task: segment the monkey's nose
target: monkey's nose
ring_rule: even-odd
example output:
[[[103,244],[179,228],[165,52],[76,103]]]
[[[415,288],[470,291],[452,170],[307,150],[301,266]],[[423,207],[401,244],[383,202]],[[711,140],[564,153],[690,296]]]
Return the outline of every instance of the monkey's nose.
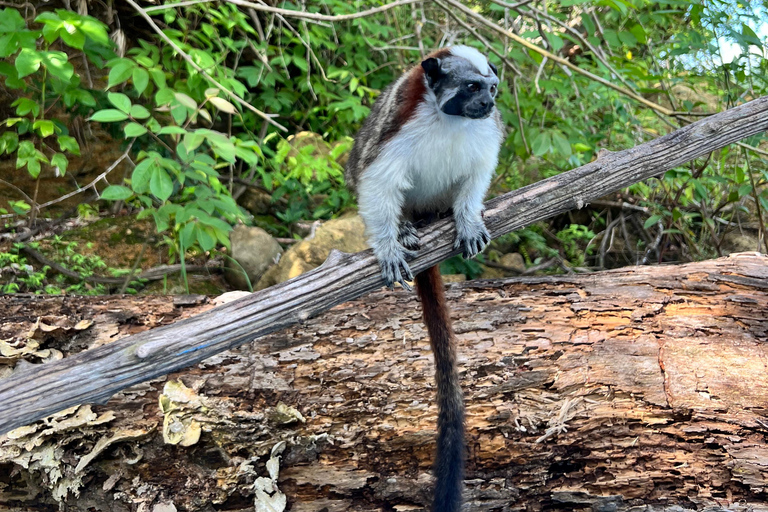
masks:
[[[489,106],[490,102],[488,101],[481,101],[480,103],[481,107],[486,108]]]

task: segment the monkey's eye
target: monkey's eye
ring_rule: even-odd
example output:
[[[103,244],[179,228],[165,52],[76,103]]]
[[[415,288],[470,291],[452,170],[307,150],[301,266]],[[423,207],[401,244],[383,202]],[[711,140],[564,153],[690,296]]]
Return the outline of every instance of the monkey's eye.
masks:
[[[490,92],[492,95],[496,93],[497,89],[497,85],[493,84],[495,85],[491,85],[490,90]]]
[[[472,93],[477,92],[480,88],[479,84],[475,82],[470,82],[472,83],[468,83],[467,86],[468,91]]]

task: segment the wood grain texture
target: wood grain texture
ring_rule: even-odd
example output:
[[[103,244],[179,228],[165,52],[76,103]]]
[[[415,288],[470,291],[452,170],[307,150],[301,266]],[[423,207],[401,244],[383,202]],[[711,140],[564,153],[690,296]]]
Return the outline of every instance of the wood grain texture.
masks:
[[[469,446],[466,497],[472,511],[673,512],[768,512],[768,371],[768,256],[742,255],[679,266],[633,267],[585,275],[523,278],[450,284],[447,293],[457,334],[460,374],[466,397]],[[267,476],[265,463],[274,444],[286,441],[276,485],[287,497],[291,512],[358,512],[425,511],[429,503],[436,416],[433,361],[417,300],[412,293],[378,291],[313,319],[220,354],[182,372],[127,389],[94,412],[115,417],[107,424],[67,430],[41,426],[48,434],[36,439],[0,440],[0,457],[9,445],[43,451],[52,444],[61,447],[55,456],[62,479],[80,475],[79,497],[69,495],[64,508],[70,512],[150,510],[171,500],[178,511],[253,510],[255,476]],[[72,343],[71,337],[43,337],[44,348],[59,348],[72,357],[85,348],[175,319],[178,323],[201,307],[182,309],[161,298],[2,297],[0,301],[1,336],[25,336],[39,316],[55,314],[96,322]],[[19,506],[22,511],[55,509],[51,493],[57,482],[24,467],[5,464],[0,458],[0,506]],[[175,406],[202,425],[200,440],[188,447],[164,444],[158,394],[178,378],[190,389]],[[145,433],[116,443],[84,465],[82,461],[99,441],[122,433]],[[298,410],[304,422],[279,411]]]
[[[179,323],[147,332],[59,361],[26,369],[0,381],[0,434],[76,404],[105,402],[115,393],[129,386],[172,372],[269,333],[302,322],[340,303],[367,294],[383,285],[378,266],[370,250],[354,254],[332,253],[324,265],[294,279]],[[655,140],[631,149],[611,154],[594,162],[489,201],[484,217],[493,238],[568,210],[583,207],[586,203],[736,141],[768,129],[768,97],[764,97],[702,120]],[[453,255],[454,224],[450,218],[429,225],[421,234],[422,249],[410,268],[417,273]]]

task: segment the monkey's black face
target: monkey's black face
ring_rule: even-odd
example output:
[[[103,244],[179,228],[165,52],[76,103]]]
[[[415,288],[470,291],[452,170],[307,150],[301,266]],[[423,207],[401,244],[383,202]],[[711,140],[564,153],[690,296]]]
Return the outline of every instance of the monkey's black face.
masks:
[[[493,112],[498,84],[495,67],[491,65],[490,72],[486,75],[480,73],[477,68],[465,59],[455,58],[449,58],[444,60],[428,59],[422,63],[426,73],[428,83],[436,96],[438,106],[445,114],[473,119],[482,119],[487,117]]]
[[[494,101],[497,85],[486,81],[471,80],[459,85],[455,94],[442,105],[441,110],[448,115],[455,115],[475,119],[481,119],[489,116],[494,108]]]

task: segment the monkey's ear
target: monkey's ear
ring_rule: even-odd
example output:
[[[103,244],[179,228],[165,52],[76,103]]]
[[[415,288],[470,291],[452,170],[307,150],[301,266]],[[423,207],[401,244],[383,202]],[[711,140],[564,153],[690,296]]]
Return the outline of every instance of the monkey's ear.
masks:
[[[498,70],[496,66],[492,63],[489,60],[489,66],[493,73],[497,76],[498,76]]]
[[[428,80],[430,86],[436,82],[439,77],[440,73],[440,60],[432,57],[422,61],[421,65],[424,70]]]

